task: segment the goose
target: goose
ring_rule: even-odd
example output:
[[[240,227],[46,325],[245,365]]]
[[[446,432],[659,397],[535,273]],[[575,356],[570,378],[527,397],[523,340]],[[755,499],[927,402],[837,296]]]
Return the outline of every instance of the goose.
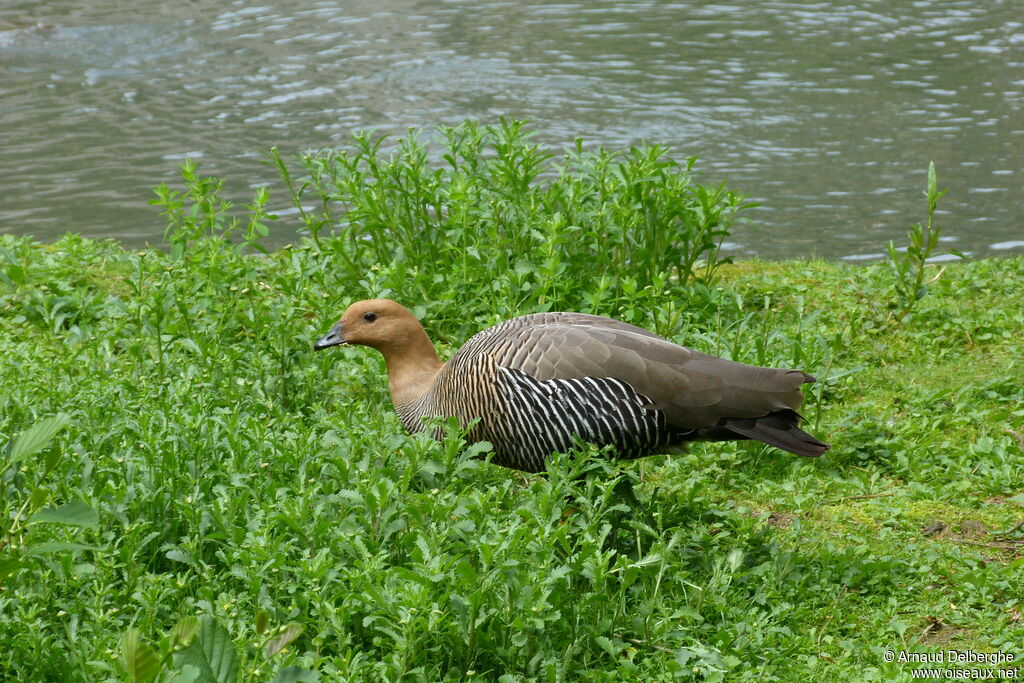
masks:
[[[443,364],[422,325],[408,309],[389,299],[371,299],[352,303],[331,330],[314,344],[316,351],[344,344],[369,346],[384,356],[391,399],[399,419],[410,434],[425,430],[424,418],[455,416],[464,429],[476,420],[467,435],[469,442],[489,441],[493,448],[492,463],[527,472],[542,472],[551,454],[572,449],[576,438],[600,446],[612,446],[617,458],[630,459],[669,451],[694,441],[757,440],[798,456],[821,456],[830,446],[800,429],[801,386],[816,379],[802,371],[754,366],[715,357],[676,344],[645,329],[610,318],[574,312],[535,313],[507,320],[474,335]]]

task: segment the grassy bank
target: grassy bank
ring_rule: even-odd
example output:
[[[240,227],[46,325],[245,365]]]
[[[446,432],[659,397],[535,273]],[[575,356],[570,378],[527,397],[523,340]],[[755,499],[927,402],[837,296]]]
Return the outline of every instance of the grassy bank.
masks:
[[[0,484],[4,523],[0,561],[0,679],[142,678],[164,657],[165,672],[203,675],[201,644],[217,644],[246,680],[399,680],[881,680],[908,680],[914,664],[885,661],[885,652],[966,650],[1024,655],[1021,586],[1024,540],[1024,301],[1021,258],[950,263],[906,316],[888,267],[815,262],[723,264],[716,247],[743,200],[721,187],[696,187],[686,172],[649,150],[629,159],[567,158],[560,176],[538,161],[533,176],[516,175],[538,151],[516,138],[503,153],[461,155],[439,176],[408,149],[389,167],[372,148],[362,157],[307,159],[306,180],[290,179],[310,235],[295,247],[260,255],[259,239],[269,222],[259,197],[236,223],[210,183],[193,173],[184,194],[162,191],[171,253],[68,237],[52,245],[0,237],[0,445],[9,439]],[[474,331],[512,315],[553,308],[589,311],[640,323],[686,345],[746,362],[802,368],[816,375],[805,410],[813,432],[834,445],[822,460],[805,460],[752,444],[712,444],[615,468],[593,457],[558,458],[548,478],[515,474],[461,452],[457,432],[443,444],[404,435],[389,406],[382,360],[365,348],[313,354],[312,342],[350,301],[383,294],[407,303],[424,321],[445,357]],[[624,510],[611,491],[615,477],[635,478],[642,509]],[[668,224],[677,228],[672,240],[650,228]],[[303,191],[323,198],[313,212]]]

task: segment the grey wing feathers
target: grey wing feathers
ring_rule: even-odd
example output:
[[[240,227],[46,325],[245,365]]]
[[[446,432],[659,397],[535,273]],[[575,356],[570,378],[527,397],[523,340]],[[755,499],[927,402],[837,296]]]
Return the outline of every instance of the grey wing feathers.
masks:
[[[571,312],[549,312],[526,315],[518,317],[496,326],[509,329],[557,324],[575,326],[589,326],[604,329],[612,329],[632,332],[640,335],[660,339],[664,339],[646,329],[613,319],[595,315]]]
[[[803,399],[799,386],[814,379],[801,371],[755,367],[710,356],[677,345],[641,328],[610,319],[575,313],[545,313],[517,318],[485,331],[487,350],[498,365],[525,372],[541,380],[592,377],[614,377],[629,383],[636,391],[651,398],[654,407],[664,412],[670,425],[677,428],[704,428],[716,426],[725,418],[757,418],[782,410],[796,411]]]

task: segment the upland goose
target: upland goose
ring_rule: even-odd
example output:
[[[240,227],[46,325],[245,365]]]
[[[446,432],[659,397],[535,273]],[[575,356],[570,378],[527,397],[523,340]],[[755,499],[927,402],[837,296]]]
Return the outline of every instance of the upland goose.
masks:
[[[722,359],[682,347],[639,327],[601,316],[563,312],[541,313],[514,318],[473,335],[446,363],[441,363],[427,333],[410,311],[392,300],[376,299],[353,303],[329,332],[314,344],[317,350],[343,344],[365,345],[379,350],[385,358],[391,397],[400,420],[411,433],[424,430],[423,418],[455,416],[463,426],[478,418],[467,438],[492,443],[495,464],[529,472],[543,471],[548,455],[573,448],[573,436],[600,446],[613,445],[618,458],[635,458],[660,452],[689,441],[755,439],[801,456],[819,456],[830,447],[798,428],[801,385],[815,379],[802,371],[758,367]]]

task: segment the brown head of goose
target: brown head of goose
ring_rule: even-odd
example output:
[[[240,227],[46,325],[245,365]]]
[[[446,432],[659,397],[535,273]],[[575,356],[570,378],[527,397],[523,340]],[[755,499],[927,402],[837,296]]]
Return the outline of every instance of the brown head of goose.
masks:
[[[352,303],[331,331],[314,344],[317,350],[341,344],[365,345],[381,351],[386,363],[391,397],[398,416],[410,432],[424,430],[423,418],[455,416],[463,426],[479,418],[468,438],[493,444],[495,464],[530,472],[543,471],[548,455],[573,448],[573,436],[600,446],[613,445],[619,457],[634,458],[657,453],[689,441],[755,439],[797,455],[819,456],[830,447],[799,428],[802,385],[815,379],[802,371],[753,366],[718,358],[682,347],[639,327],[608,318],[580,313],[540,313],[514,318],[475,334],[444,364],[422,326],[407,308],[385,298]]]

